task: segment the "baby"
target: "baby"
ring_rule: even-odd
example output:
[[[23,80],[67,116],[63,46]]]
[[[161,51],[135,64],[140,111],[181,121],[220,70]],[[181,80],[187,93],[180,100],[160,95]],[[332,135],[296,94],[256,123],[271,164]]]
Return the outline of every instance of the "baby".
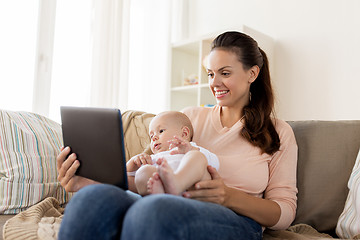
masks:
[[[155,154],[151,155],[143,153],[137,155],[131,158],[127,163],[128,178],[135,177],[135,183],[138,193],[142,195],[161,193],[165,193],[179,195],[199,181],[203,180],[212,179],[207,169],[207,165],[210,165],[218,170],[219,166],[219,162],[216,155],[201,147],[192,142],[193,128],[189,119],[185,114],[175,111],[169,111],[167,112],[162,112],[152,119],[149,126],[149,131],[151,142],[150,149]]]

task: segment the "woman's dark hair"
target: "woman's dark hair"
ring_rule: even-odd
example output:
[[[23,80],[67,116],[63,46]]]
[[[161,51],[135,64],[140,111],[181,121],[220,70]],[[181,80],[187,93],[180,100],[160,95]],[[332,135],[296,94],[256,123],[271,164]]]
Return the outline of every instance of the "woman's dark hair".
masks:
[[[268,59],[264,51],[259,48],[257,42],[252,38],[244,33],[236,32],[225,32],[217,37],[212,43],[211,50],[220,49],[235,53],[242,64],[245,70],[247,70],[256,65],[261,69],[256,80],[250,85],[250,100],[248,105],[243,108],[244,114],[245,124],[240,133],[245,138],[253,145],[259,147],[264,152],[268,154],[272,154],[279,150],[280,146],[280,141],[279,136],[271,119],[271,114],[273,113],[274,103],[274,98],[270,76]]]

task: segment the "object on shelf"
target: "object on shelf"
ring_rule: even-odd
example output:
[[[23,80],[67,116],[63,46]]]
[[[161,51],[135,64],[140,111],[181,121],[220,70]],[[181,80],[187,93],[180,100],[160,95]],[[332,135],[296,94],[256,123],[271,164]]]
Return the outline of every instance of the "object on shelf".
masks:
[[[216,105],[210,104],[201,104],[201,107],[212,107]]]
[[[185,78],[184,81],[184,85],[194,85],[199,83],[199,77],[195,74],[191,74]]]

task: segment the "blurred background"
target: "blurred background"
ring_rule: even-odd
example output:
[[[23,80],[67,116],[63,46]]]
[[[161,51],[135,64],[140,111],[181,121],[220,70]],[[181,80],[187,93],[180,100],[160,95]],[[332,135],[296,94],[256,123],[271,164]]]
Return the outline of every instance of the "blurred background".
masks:
[[[287,120],[316,120],[360,119],[360,75],[358,70],[360,63],[360,0],[255,0],[251,1],[239,0],[39,0],[0,0],[0,109],[37,112],[54,120],[60,122],[59,105],[111,107],[119,108],[123,111],[130,109],[155,113],[171,109],[172,56],[174,45],[188,41],[196,41],[205,37],[210,38],[223,31],[232,30],[242,30],[245,26],[269,37],[273,41],[269,52],[272,78],[276,95],[276,109],[277,117]]]

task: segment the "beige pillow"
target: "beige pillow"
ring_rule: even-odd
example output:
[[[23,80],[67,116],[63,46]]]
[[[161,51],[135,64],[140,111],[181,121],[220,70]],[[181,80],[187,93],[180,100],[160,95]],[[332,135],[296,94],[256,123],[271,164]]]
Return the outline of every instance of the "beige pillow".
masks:
[[[339,218],[336,229],[336,232],[339,237],[348,239],[353,238],[360,233],[360,149],[348,183],[349,193],[345,205],[344,209],[342,213]]]
[[[125,144],[126,160],[129,160],[133,156],[143,152],[150,144],[150,138],[148,132],[148,127],[150,122],[155,115],[153,114],[140,111],[132,110],[128,110],[123,113],[122,116]]]
[[[61,204],[67,202],[71,196],[62,188],[57,179],[56,158],[62,145],[62,138],[61,127],[58,123],[37,114],[26,112],[17,112],[0,110],[0,214],[6,214],[17,213],[37,203],[47,197],[55,197]]]

